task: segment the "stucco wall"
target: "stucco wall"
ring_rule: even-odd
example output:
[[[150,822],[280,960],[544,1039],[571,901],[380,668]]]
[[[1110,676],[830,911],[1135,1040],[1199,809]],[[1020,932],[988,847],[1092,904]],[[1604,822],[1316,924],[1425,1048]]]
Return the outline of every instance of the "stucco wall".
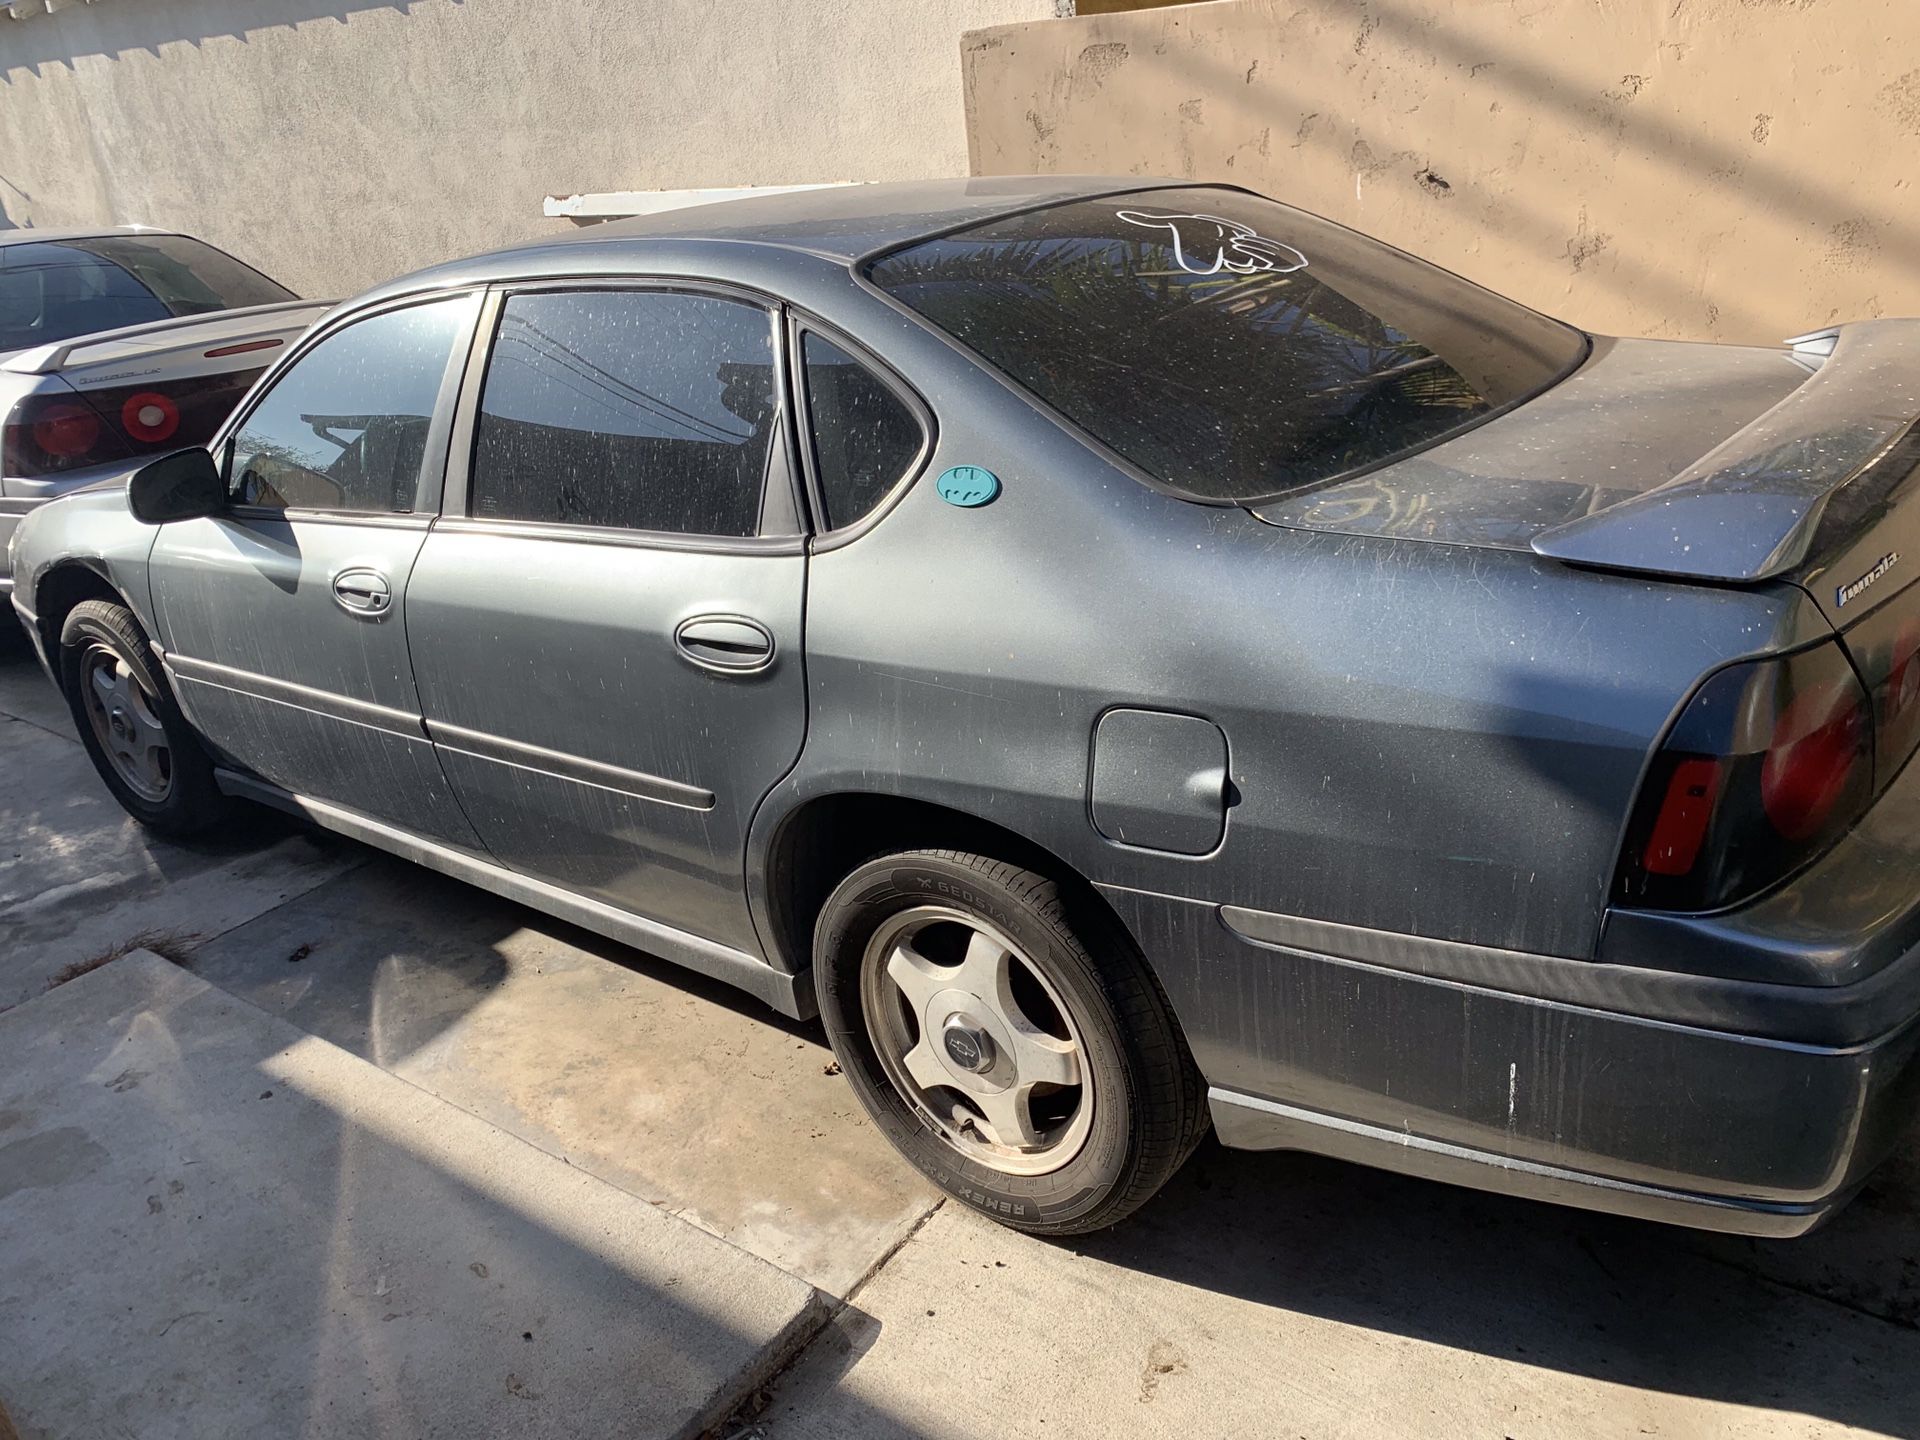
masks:
[[[962,41],[972,160],[977,173],[1062,172],[1172,173],[1240,182],[1365,230],[1597,331],[1770,341],[1832,321],[1920,309],[1920,4],[1913,0],[1221,0],[1217,3],[985,29]]]
[[[966,27],[1054,14],[1050,0],[456,0],[120,0],[0,23],[0,224],[53,226],[141,220],[206,236],[310,295],[345,294],[407,269],[568,225],[539,214],[544,193],[952,175],[966,170],[957,44]]]

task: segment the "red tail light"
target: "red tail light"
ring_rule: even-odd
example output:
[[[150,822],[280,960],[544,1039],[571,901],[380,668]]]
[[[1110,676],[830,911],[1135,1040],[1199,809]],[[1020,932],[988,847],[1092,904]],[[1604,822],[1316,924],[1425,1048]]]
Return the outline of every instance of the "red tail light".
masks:
[[[0,473],[17,478],[30,478],[70,471],[127,458],[131,453],[125,440],[84,398],[70,392],[30,395],[15,405],[0,433]]]
[[[1867,695],[1841,645],[1831,642],[1788,657],[1737,665],[1711,675],[1690,700],[1654,760],[1632,818],[1615,886],[1616,898],[1627,903],[1672,910],[1709,910],[1737,903],[1783,879],[1836,841],[1858,819],[1874,793],[1874,725]]]
[[[102,426],[98,416],[82,403],[57,402],[42,408],[32,423],[30,432],[34,444],[46,454],[57,459],[70,459],[87,455],[96,445],[100,437]]]
[[[1847,628],[1842,639],[1872,694],[1876,749],[1876,778],[1881,786],[1891,783],[1920,747],[1920,613],[1920,589],[1910,586]]]
[[[1721,781],[1721,763],[1715,759],[1688,758],[1674,766],[1664,798],[1643,851],[1645,868],[1654,875],[1683,876],[1694,868],[1711,820]]]
[[[209,440],[261,372],[255,369],[139,386],[28,396],[6,420],[0,458],[6,475],[23,478],[63,473],[199,444]]]
[[[1777,722],[1761,766],[1760,789],[1763,811],[1775,830],[1790,840],[1803,841],[1816,837],[1828,825],[1862,757],[1870,753],[1869,721],[1858,683],[1849,673],[1841,682],[1794,696]]]
[[[120,407],[121,427],[130,438],[143,443],[159,443],[175,438],[180,427],[181,412],[174,400],[162,392],[147,390],[130,395]]]

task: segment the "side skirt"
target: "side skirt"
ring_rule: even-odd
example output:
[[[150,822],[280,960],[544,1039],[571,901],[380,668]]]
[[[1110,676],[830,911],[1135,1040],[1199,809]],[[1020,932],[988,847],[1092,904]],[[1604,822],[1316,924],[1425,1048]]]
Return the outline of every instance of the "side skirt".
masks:
[[[805,1021],[817,1014],[811,973],[785,974],[749,954],[574,893],[346,809],[293,793],[233,770],[221,768],[214,772],[221,792],[304,817],[318,825],[536,909],[746,991],[788,1017]]]

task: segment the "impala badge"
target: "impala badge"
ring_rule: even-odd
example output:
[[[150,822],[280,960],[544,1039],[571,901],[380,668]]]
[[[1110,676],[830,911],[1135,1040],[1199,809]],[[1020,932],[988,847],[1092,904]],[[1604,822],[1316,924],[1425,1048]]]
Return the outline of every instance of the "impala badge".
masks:
[[[1897,564],[1900,558],[1898,552],[1889,552],[1864,574],[1849,584],[1838,587],[1836,594],[1836,607],[1843,607],[1868,589]]]

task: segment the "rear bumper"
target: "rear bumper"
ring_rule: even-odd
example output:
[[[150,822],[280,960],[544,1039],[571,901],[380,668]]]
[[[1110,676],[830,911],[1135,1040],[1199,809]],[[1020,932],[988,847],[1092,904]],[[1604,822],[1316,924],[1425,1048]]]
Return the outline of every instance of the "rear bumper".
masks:
[[[1205,1077],[1220,1138],[1231,1147],[1304,1150],[1488,1190],[1715,1230],[1766,1236],[1801,1235],[1842,1204],[1899,1141],[1920,1108],[1920,942],[1853,985],[1752,984],[1671,970],[1576,961],[1396,936],[1108,887],[1103,889],[1160,973]]]

